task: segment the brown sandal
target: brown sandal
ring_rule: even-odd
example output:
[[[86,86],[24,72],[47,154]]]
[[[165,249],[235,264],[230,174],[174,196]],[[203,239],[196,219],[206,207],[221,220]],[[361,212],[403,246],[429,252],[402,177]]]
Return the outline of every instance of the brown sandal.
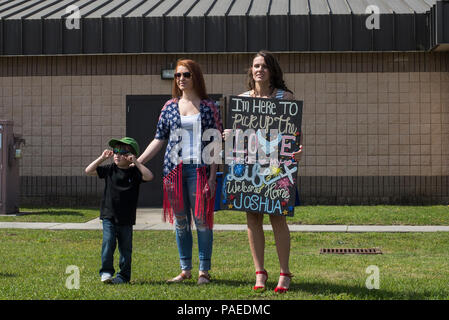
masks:
[[[210,275],[207,273],[208,274],[203,274],[199,275],[197,284],[200,285],[210,283],[211,279]]]
[[[177,283],[181,282],[185,280],[191,279],[191,273],[188,277],[184,272],[181,272],[179,275],[173,278],[166,281],[168,283]]]

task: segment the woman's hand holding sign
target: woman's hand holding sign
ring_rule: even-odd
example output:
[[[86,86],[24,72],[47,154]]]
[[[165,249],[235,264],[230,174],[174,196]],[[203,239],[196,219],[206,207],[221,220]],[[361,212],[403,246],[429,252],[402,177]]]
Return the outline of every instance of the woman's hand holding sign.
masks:
[[[299,147],[299,150],[295,152],[294,151],[292,157],[294,157],[294,158],[298,163],[301,159],[301,158],[303,150],[302,151],[303,147],[301,144]]]
[[[224,141],[226,141],[228,139],[232,132],[232,129],[224,129],[222,135]]]

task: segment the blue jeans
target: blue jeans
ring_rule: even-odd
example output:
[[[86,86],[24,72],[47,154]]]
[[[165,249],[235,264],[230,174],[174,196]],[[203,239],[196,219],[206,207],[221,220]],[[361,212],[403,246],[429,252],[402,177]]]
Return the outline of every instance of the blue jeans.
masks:
[[[199,270],[204,271],[210,270],[211,266],[211,262],[213,238],[213,230],[208,227],[204,218],[204,222],[194,216],[195,209],[197,181],[197,173],[196,169],[200,166],[195,164],[184,164],[182,168],[183,194],[184,210],[181,212],[175,213],[175,218],[176,238],[180,260],[180,265],[182,270],[192,270],[192,252],[193,240],[191,227],[192,217],[193,216],[197,231],[199,252]]]
[[[127,225],[123,226],[114,224],[110,219],[105,218],[103,221],[103,237],[101,257],[102,266],[99,272],[100,274],[107,273],[114,275],[115,271],[113,264],[113,258],[117,242],[118,239],[119,254],[120,252],[119,264],[120,270],[117,274],[117,277],[122,278],[125,282],[129,282],[131,278],[131,268],[132,246],[133,225]]]

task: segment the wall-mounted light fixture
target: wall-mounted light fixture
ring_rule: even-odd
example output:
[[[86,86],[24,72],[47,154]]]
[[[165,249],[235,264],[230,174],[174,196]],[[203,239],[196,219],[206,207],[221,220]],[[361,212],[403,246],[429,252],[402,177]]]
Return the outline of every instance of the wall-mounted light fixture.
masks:
[[[166,80],[170,80],[174,79],[174,64],[169,62],[168,67],[161,69],[161,79]]]

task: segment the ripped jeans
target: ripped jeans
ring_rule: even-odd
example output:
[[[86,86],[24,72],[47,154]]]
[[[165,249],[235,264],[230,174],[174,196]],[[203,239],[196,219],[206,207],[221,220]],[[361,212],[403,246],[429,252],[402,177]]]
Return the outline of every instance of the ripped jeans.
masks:
[[[199,271],[208,271],[211,267],[211,261],[213,238],[213,231],[207,225],[205,221],[202,221],[194,216],[195,209],[197,180],[197,173],[196,169],[200,165],[192,164],[183,164],[182,171],[184,211],[175,213],[175,218],[176,238],[180,260],[180,265],[182,270],[192,270],[192,252],[193,240],[191,227],[191,220],[193,216],[197,232],[199,253]]]

